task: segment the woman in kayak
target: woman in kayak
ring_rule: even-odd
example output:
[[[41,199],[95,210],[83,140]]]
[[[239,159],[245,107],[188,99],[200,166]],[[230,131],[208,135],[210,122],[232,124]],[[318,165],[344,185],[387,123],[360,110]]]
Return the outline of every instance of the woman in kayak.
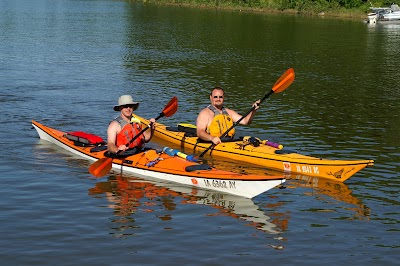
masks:
[[[155,124],[154,125],[155,119],[153,118],[150,119],[151,125],[151,130],[145,131],[140,135],[138,134],[142,131],[142,127],[139,120],[135,119],[133,116],[133,111],[137,109],[140,103],[134,101],[130,95],[121,95],[118,101],[118,105],[114,106],[114,111],[120,111],[120,116],[119,116],[110,122],[107,132],[108,149],[109,153],[121,153],[128,150],[132,150],[133,153],[139,150],[143,147],[145,143],[149,142],[153,135]]]
[[[220,87],[215,87],[210,94],[210,100],[211,104],[202,110],[198,115],[196,124],[197,130],[197,136],[204,141],[208,141],[213,143],[216,145],[221,143],[220,136],[226,132],[235,122],[239,120],[242,116],[233,110],[223,107],[224,99],[224,90]],[[252,121],[256,111],[259,107],[260,100],[258,100],[252,105],[256,108],[244,118],[240,122],[240,124],[245,125],[250,125]],[[235,131],[233,127],[226,136],[231,139],[235,136],[234,135]]]

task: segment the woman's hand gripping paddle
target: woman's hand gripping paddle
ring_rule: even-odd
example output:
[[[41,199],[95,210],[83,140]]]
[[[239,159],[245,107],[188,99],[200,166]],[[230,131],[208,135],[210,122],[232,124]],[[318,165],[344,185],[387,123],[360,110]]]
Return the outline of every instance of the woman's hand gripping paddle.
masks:
[[[112,163],[113,159],[122,151],[119,151],[111,157],[108,157],[102,158],[98,160],[89,167],[89,172],[94,176],[98,178],[99,178],[107,174],[108,174],[112,167]],[[177,97],[173,97],[169,102],[164,108],[162,112],[155,118],[156,121],[160,118],[165,116],[168,117],[172,116],[177,110],[178,106],[178,102]],[[152,126],[151,125],[150,123],[148,126],[143,129],[132,139],[125,145],[127,146],[134,141],[148,129]]]
[[[283,91],[293,82],[295,77],[295,73],[293,68],[290,68],[277,80],[271,90],[266,94],[264,96],[260,101],[259,105],[264,101],[271,95],[274,93],[279,93]],[[253,106],[250,110],[237,121],[227,130],[219,137],[222,138],[227,136],[230,130],[231,130],[237,125],[246,117],[252,112],[255,110],[256,106]],[[204,156],[208,151],[214,147],[216,147],[214,143],[211,145],[199,155],[200,158]]]

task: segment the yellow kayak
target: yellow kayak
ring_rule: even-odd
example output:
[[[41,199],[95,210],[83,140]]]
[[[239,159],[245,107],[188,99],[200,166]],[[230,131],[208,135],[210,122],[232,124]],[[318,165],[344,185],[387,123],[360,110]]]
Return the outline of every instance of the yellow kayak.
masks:
[[[374,164],[374,160],[332,160],[299,154],[291,151],[287,152],[280,146],[273,147],[268,145],[266,141],[259,141],[257,145],[252,145],[249,141],[237,140],[222,143],[209,150],[207,154],[210,155],[249,163],[271,169],[274,169],[290,173],[295,173],[310,176],[320,177],[343,182],[359,171]],[[179,146],[186,153],[198,154],[210,147],[211,143],[199,142],[197,137],[193,135],[194,130],[183,126],[179,127],[169,127],[163,124],[157,123],[154,135],[154,138]],[[149,121],[139,116],[135,115],[143,124],[148,125]]]

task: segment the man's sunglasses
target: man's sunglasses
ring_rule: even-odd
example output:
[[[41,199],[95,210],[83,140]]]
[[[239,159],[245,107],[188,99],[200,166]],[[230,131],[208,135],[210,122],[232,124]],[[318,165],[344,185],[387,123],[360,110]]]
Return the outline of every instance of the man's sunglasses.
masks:
[[[221,99],[225,97],[223,96],[213,96],[214,99],[220,98]]]
[[[126,105],[121,105],[121,108],[129,108],[134,109],[134,107],[135,105],[128,104]]]

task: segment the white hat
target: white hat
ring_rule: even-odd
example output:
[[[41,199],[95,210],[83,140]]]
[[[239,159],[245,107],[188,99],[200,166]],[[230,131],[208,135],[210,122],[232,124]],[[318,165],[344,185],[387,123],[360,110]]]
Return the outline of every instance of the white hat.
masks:
[[[132,97],[129,95],[123,95],[119,97],[118,101],[118,105],[114,106],[114,110],[116,111],[120,111],[120,106],[127,105],[133,105],[133,110],[136,110],[138,108],[139,104],[138,102],[134,102]]]

